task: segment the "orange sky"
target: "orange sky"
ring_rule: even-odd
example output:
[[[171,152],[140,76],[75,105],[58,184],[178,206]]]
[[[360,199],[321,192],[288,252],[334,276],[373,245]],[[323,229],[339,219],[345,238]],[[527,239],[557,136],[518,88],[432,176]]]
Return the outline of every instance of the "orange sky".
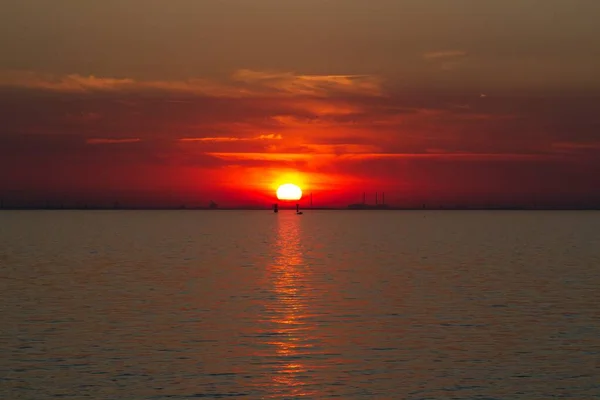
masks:
[[[536,2],[532,0],[487,2],[456,0],[453,7],[439,6],[440,2],[403,0],[373,2],[345,1],[291,3],[271,2],[195,2],[124,1],[74,7],[67,1],[46,2],[30,0],[10,3],[0,20],[0,197],[7,203],[63,202],[108,204],[117,201],[139,205],[207,204],[210,199],[227,206],[270,204],[278,184],[290,181],[313,193],[316,205],[343,205],[361,200],[363,192],[385,191],[388,202],[396,205],[437,204],[591,204],[600,200],[600,55],[592,44],[599,34],[600,3],[585,0]]]

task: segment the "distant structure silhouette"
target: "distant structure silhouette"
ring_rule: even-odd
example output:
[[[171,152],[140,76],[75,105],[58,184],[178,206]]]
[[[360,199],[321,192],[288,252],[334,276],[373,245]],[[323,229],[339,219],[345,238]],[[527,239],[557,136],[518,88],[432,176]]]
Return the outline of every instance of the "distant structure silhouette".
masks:
[[[211,199],[209,206],[210,209],[218,209],[218,204],[212,200]]]
[[[346,207],[349,209],[356,210],[360,210],[383,209],[388,209],[389,207],[385,202],[385,193],[382,192],[382,203],[379,202],[379,193],[375,191],[375,205],[367,204],[366,199],[366,193],[363,193],[363,199],[362,203],[358,203],[350,204]]]
[[[273,208],[273,212],[276,213],[278,213],[278,204],[276,203],[274,203],[272,207]]]

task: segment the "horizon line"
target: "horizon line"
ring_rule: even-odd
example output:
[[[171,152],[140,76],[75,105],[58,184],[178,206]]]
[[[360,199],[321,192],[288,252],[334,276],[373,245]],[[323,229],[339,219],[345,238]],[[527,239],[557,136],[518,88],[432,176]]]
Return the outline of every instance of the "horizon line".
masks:
[[[560,206],[480,206],[470,206],[464,205],[439,207],[392,207],[378,208],[374,207],[364,208],[336,207],[310,207],[300,208],[304,211],[402,211],[517,211],[521,210],[526,211],[600,211],[600,204],[595,205],[579,206],[570,205]],[[0,208],[0,212],[3,211],[216,211],[273,211],[270,207],[249,206],[235,207],[221,207],[217,208],[203,207],[183,207],[137,206],[103,207],[99,206],[95,207],[50,207],[28,206],[12,206]],[[279,210],[288,211],[295,211],[296,207],[280,207]]]

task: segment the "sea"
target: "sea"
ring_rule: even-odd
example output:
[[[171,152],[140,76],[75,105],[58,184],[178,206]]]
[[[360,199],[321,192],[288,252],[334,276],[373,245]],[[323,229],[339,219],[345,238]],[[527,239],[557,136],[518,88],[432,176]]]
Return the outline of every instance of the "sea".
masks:
[[[0,399],[8,399],[301,399],[593,399],[600,398],[600,211],[306,211],[301,216],[292,211],[78,211],[51,211],[0,211]]]

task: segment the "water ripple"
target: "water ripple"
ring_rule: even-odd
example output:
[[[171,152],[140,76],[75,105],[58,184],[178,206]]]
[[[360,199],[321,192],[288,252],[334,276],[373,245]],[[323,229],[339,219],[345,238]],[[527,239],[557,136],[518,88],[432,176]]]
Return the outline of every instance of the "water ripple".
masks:
[[[600,213],[437,212],[307,212],[300,218],[293,213],[235,212],[187,212],[0,212],[0,292],[2,296],[2,321],[0,333],[0,398],[39,399],[51,398],[138,399],[242,398],[261,399],[302,398],[385,399],[590,399],[600,397],[598,358],[600,354],[600,276],[597,269],[600,258]]]

